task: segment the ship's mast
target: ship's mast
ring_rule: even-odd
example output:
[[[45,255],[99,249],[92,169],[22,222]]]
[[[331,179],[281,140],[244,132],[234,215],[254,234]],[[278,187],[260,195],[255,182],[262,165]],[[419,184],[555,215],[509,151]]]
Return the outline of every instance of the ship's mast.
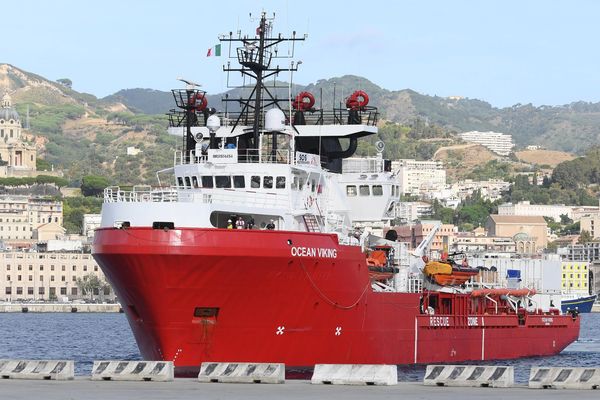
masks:
[[[254,114],[253,135],[255,147],[258,142],[261,116],[260,108],[262,93],[261,89],[263,85],[262,80],[262,67],[264,60],[264,56],[266,24],[266,17],[264,11],[261,16],[260,24],[257,30],[259,34],[258,68],[254,70],[256,74],[256,86],[258,89],[256,93]]]
[[[241,67],[233,68],[229,62],[222,69],[228,73],[228,88],[251,89],[250,93],[246,98],[241,91],[239,97],[226,97],[221,100],[225,102],[234,102],[240,104],[241,110],[232,127],[232,132],[240,124],[252,126],[247,135],[252,142],[247,144],[254,149],[258,148],[259,137],[263,122],[263,110],[273,106],[283,109],[279,103],[290,103],[289,90],[285,91],[286,95],[279,98],[277,89],[288,89],[288,85],[283,85],[275,80],[276,76],[281,72],[292,72],[297,71],[298,63],[291,62],[288,66],[272,66],[273,59],[292,58],[294,54],[294,45],[296,41],[304,41],[306,36],[297,38],[295,31],[289,39],[280,35],[272,36],[272,22],[275,17],[267,18],[267,13],[262,11],[255,38],[243,37],[239,31],[236,39],[231,31],[228,37],[219,37],[220,42],[229,42],[229,58],[236,58]],[[255,81],[254,85],[232,85],[229,80],[231,72],[239,72],[244,77],[249,77]],[[290,43],[289,50],[280,52],[278,46],[282,42]],[[273,77],[272,83],[267,84],[266,79]]]

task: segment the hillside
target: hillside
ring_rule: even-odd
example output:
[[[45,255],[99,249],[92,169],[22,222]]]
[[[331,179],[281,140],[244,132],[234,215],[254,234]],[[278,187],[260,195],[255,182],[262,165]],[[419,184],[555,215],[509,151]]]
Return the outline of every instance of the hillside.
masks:
[[[126,89],[102,99],[72,90],[70,80],[64,79],[54,82],[7,64],[0,64],[0,93],[9,92],[24,122],[28,110],[30,115],[31,133],[35,134],[40,157],[57,167],[62,168],[74,183],[85,174],[96,173],[108,176],[117,184],[155,183],[154,171],[171,165],[173,151],[180,142],[177,138],[166,136],[165,129],[167,122],[165,114],[173,105],[171,93],[148,89]],[[308,90],[317,96],[317,107],[343,106],[343,99],[357,89],[365,90],[370,96],[370,104],[379,107],[381,124],[379,135],[359,143],[358,155],[374,154],[374,142],[382,139],[386,144],[384,155],[389,158],[406,158],[429,159],[436,153],[436,158],[445,159],[450,169],[449,175],[459,177],[468,176],[472,167],[498,158],[487,151],[453,148],[438,151],[439,147],[456,145],[452,132],[472,129],[505,131],[513,134],[519,144],[536,143],[554,150],[561,149],[584,150],[599,142],[600,104],[575,103],[567,106],[537,108],[526,104],[498,110],[483,101],[467,99],[452,99],[422,95],[411,90],[391,91],[381,88],[363,77],[349,76],[321,80],[306,86],[294,86],[293,93]],[[532,160],[524,153],[522,160],[529,163],[535,163],[546,158],[552,166],[570,156],[557,153],[542,154]],[[224,110],[220,94],[210,94],[209,105]],[[135,147],[143,152],[135,156],[126,156],[127,147]],[[237,89],[227,92],[228,98],[236,98],[243,91]],[[287,97],[287,90],[277,90],[279,97]],[[229,111],[236,109],[234,104],[228,103]]]
[[[433,156],[434,160],[442,161],[447,171],[447,176],[449,181],[455,181],[467,178],[470,173],[477,167],[494,160],[500,160],[500,157],[481,145],[473,144],[458,144],[439,148]]]
[[[515,153],[516,157],[521,161],[531,164],[534,164],[540,166],[545,165],[549,166],[553,168],[559,164],[564,161],[569,161],[574,159],[575,157],[573,154],[564,152],[548,150],[523,150]]]
[[[173,153],[177,138],[166,136],[165,129],[167,122],[166,116],[134,115],[127,106],[116,100],[100,100],[91,95],[77,92],[70,88],[66,79],[63,85],[19,69],[9,64],[0,64],[0,93],[9,92],[25,126],[27,112],[30,117],[30,133],[36,135],[35,141],[38,152],[38,157],[45,160],[56,168],[64,171],[66,176],[74,185],[83,176],[89,174],[101,174],[109,177],[118,184],[155,183],[155,171],[172,165]],[[134,147],[143,151],[135,156],[127,155],[127,147]],[[125,122],[123,118],[117,121],[110,118],[114,114],[132,115]]]

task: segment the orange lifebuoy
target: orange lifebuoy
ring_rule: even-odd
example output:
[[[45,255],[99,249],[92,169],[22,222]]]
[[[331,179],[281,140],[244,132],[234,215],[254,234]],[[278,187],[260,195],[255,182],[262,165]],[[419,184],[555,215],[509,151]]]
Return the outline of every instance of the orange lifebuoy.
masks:
[[[189,105],[193,107],[196,111],[203,111],[207,106],[208,102],[205,93],[199,92],[198,92],[191,97],[189,101]]]
[[[368,105],[369,99],[367,93],[361,90],[357,90],[351,95],[347,98],[346,103],[347,108],[354,110],[362,109]]]
[[[304,91],[298,94],[292,102],[292,106],[295,110],[302,111],[306,111],[312,108],[315,103],[315,98],[310,92]]]

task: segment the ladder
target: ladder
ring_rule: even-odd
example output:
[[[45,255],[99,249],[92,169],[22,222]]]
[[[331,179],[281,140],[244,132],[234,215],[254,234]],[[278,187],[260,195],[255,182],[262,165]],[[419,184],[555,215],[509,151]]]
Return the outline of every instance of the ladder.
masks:
[[[319,224],[315,215],[313,214],[304,214],[303,217],[308,232],[321,232],[321,228]]]

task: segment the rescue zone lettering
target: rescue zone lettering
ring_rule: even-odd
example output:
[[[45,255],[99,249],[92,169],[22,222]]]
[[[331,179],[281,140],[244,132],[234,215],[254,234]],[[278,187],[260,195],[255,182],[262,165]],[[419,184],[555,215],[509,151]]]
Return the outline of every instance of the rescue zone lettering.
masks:
[[[291,247],[291,255],[297,257],[312,257],[333,258],[337,258],[337,250],[330,248],[322,248],[300,247]]]
[[[449,321],[449,317],[434,316],[430,316],[430,326],[450,326]]]

